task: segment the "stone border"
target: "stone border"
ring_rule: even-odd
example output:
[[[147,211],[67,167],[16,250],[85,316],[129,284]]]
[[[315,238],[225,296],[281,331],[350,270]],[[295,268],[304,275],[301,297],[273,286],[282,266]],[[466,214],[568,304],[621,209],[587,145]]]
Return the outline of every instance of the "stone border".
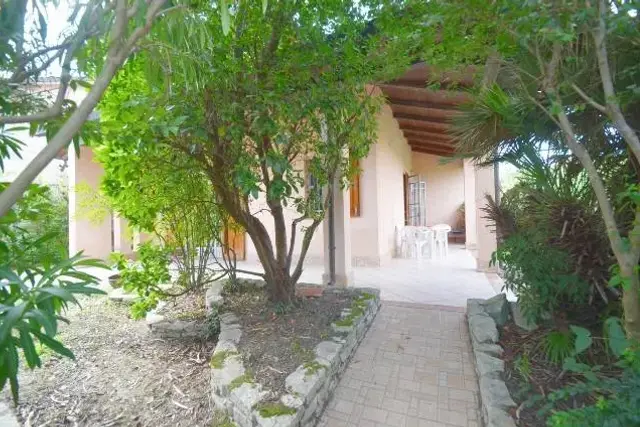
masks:
[[[333,335],[329,340],[319,343],[315,349],[316,358],[313,362],[300,366],[285,379],[287,394],[280,397],[280,405],[272,411],[277,415],[263,417],[256,405],[270,393],[260,385],[249,381],[244,381],[246,372],[237,348],[242,332],[237,317],[231,313],[226,313],[220,316],[220,331],[219,339],[211,359],[211,371],[212,399],[216,408],[223,411],[229,416],[231,424],[241,427],[294,427],[315,425],[319,419],[349,361],[374,319],[381,305],[379,290],[364,288],[348,289],[325,289],[325,292],[348,292],[359,291],[363,294],[351,308],[343,311],[340,321],[332,324]]]
[[[503,326],[509,318],[509,306],[505,294],[499,294],[487,300],[477,299],[467,299],[467,316],[471,340],[475,361],[475,368],[478,377],[482,415],[486,427],[516,427],[515,422],[507,410],[516,406],[503,379],[504,367],[504,362],[500,357],[503,353],[502,347],[497,344],[499,339],[498,326]]]
[[[146,317],[146,321],[151,333],[162,338],[171,339],[200,339],[207,334],[206,330],[207,326],[200,320],[169,319],[157,312],[163,307],[160,304],[157,308],[147,313]],[[223,281],[215,281],[207,290],[205,296],[205,306],[207,315],[211,313],[215,306],[221,304],[222,300],[221,294],[223,286]]]

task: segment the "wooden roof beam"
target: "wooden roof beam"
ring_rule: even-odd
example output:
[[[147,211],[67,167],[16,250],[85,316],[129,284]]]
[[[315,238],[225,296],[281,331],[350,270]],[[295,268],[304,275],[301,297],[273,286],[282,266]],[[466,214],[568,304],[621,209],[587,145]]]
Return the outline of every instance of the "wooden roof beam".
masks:
[[[421,130],[407,129],[403,128],[403,132],[408,139],[415,139],[432,140],[434,141],[451,143],[452,144],[456,142],[456,139],[446,134],[438,133],[434,133]]]
[[[412,147],[412,151],[419,153],[428,154],[444,157],[452,157],[455,153],[456,152],[450,151],[445,151],[431,148],[417,147]]]
[[[452,127],[448,124],[428,121],[419,119],[420,118],[408,117],[405,115],[394,115],[401,130],[411,129],[416,130],[420,130],[433,133],[439,133],[445,136],[448,136],[448,130]]]
[[[421,146],[438,148],[439,149],[455,151],[455,145],[447,143],[430,141],[417,139],[413,138],[408,138],[407,141],[409,145],[414,146]]]
[[[389,104],[394,114],[405,114],[422,117],[427,120],[436,121],[446,123],[450,123],[457,114],[460,114],[455,110],[449,110],[437,109],[419,106],[410,106],[394,104]]]
[[[450,105],[454,106],[469,101],[469,95],[463,92],[458,91],[434,90],[409,86],[405,86],[394,84],[381,84],[378,85],[385,95],[392,98],[396,98],[413,101]]]

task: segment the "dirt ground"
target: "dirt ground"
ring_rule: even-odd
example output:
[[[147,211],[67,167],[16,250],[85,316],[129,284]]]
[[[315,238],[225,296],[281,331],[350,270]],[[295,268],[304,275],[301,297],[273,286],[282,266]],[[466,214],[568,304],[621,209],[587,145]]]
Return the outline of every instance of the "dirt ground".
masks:
[[[20,377],[20,404],[16,411],[24,426],[90,426],[95,427],[136,426],[182,426],[197,427],[211,425],[213,411],[209,402],[210,378],[209,358],[216,343],[168,341],[152,337],[144,321],[134,321],[128,318],[128,307],[110,302],[104,297],[95,297],[84,301],[82,310],[75,309],[67,316],[71,323],[61,327],[60,340],[75,353],[76,361],[45,355],[43,368],[23,372]]]
[[[224,308],[238,315],[243,333],[239,344],[239,348],[244,360],[244,364],[254,379],[273,393],[265,400],[275,400],[285,393],[285,378],[301,365],[315,359],[314,347],[331,335],[331,323],[339,318],[342,310],[351,306],[352,302],[358,295],[350,292],[325,292],[323,296],[318,298],[298,298],[293,306],[279,307],[268,301],[266,294],[261,289],[251,292],[227,295]]]

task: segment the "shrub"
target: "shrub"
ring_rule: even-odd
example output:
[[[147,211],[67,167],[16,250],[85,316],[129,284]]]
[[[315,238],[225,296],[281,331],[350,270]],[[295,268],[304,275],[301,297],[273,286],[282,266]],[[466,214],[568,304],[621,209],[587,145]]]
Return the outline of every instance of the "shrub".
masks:
[[[619,377],[604,377],[596,375],[591,371],[591,375],[585,375],[586,381],[575,384],[553,392],[548,396],[549,404],[546,409],[562,401],[573,399],[577,396],[586,396],[592,402],[580,408],[554,412],[548,420],[548,425],[555,427],[611,426],[629,427],[640,426],[640,352],[637,348],[627,350],[618,365],[624,370]]]
[[[116,253],[112,255],[121,277],[120,281],[124,290],[139,295],[131,308],[131,316],[135,319],[139,319],[145,316],[148,311],[156,307],[159,301],[168,294],[159,286],[169,282],[171,278],[169,271],[170,251],[151,242],[145,242],[138,248],[139,262],[130,262],[121,254]]]
[[[536,231],[522,231],[507,238],[502,242],[492,257],[492,263],[499,263],[503,270],[505,287],[516,294],[524,315],[531,320],[538,321],[562,307],[570,304],[579,305],[587,303],[589,296],[589,285],[573,273],[571,264],[566,253],[562,250],[551,247],[540,241]]]

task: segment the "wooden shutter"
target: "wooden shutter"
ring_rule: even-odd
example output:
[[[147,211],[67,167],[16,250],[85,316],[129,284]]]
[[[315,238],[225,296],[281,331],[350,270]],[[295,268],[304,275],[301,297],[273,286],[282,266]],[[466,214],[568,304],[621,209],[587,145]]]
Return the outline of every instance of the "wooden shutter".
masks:
[[[352,178],[350,189],[350,217],[360,217],[361,213],[360,198],[360,177],[359,160],[353,160],[353,164],[358,170],[357,174]]]

